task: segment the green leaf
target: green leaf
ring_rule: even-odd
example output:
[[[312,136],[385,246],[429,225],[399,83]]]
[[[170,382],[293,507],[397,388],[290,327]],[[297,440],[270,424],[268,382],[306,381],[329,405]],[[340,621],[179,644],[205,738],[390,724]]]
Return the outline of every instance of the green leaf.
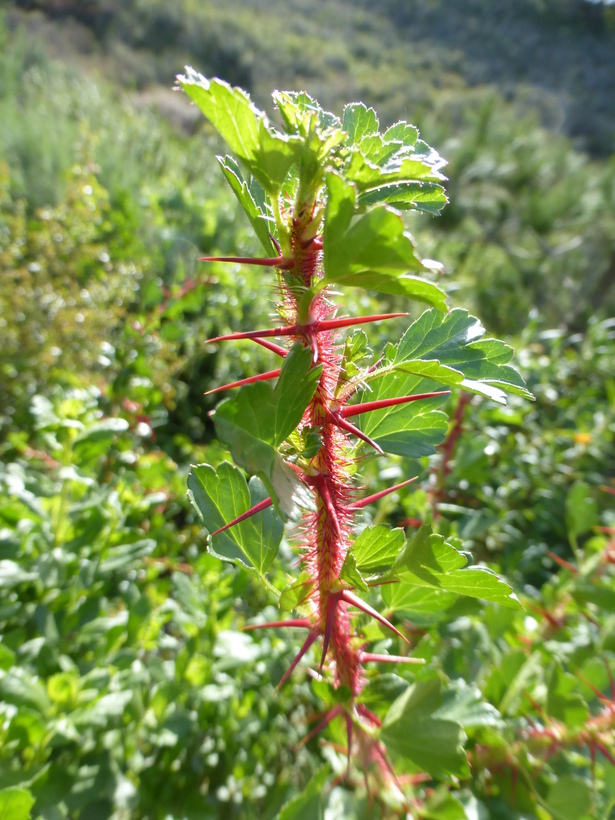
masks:
[[[436,215],[441,211],[448,201],[444,188],[440,185],[432,182],[408,181],[402,181],[376,187],[360,193],[358,197],[358,208],[361,213],[367,208],[378,203],[384,203],[399,210],[417,210]]]
[[[559,664],[554,663],[547,681],[547,697],[546,712],[569,727],[584,726],[589,717],[589,709],[587,704],[578,692],[578,679],[564,672]]]
[[[446,177],[439,172],[438,168],[445,164],[434,151],[429,155],[414,154],[411,158],[407,156],[407,152],[400,156],[392,158],[383,166],[373,163],[363,153],[360,145],[352,154],[349,162],[344,170],[345,178],[356,184],[359,193],[386,185],[404,182],[437,182],[445,181]]]
[[[115,545],[106,550],[97,570],[98,574],[103,574],[115,572],[119,570],[123,570],[136,563],[141,564],[143,557],[152,553],[156,546],[156,541],[152,539],[138,539],[140,540],[126,544]]]
[[[349,553],[353,555],[358,570],[364,574],[371,574],[388,570],[393,564],[404,543],[405,538],[403,530],[399,528],[393,529],[385,525],[365,528],[355,540]]]
[[[50,707],[50,702],[45,687],[20,667],[16,667],[0,678],[0,699],[19,707],[23,706],[46,715]]]
[[[418,587],[414,584],[402,582],[391,584],[382,587],[381,594],[389,612],[404,613],[410,617],[421,615],[441,614],[456,601],[457,595],[451,592],[428,587]]]
[[[305,602],[311,593],[314,586],[314,582],[308,572],[302,572],[297,579],[285,587],[280,596],[279,601],[279,609],[286,611],[291,611]]]
[[[445,438],[448,426],[448,418],[446,414],[436,409],[446,400],[447,396],[440,396],[368,412],[359,417],[359,428],[368,436],[376,441],[384,451],[411,458],[417,458],[435,453],[435,449]],[[373,383],[371,392],[363,394],[367,400],[372,401],[419,393],[431,392],[438,389],[438,385],[419,377],[401,374],[392,373]]]
[[[339,574],[339,579],[350,585],[351,587],[360,589],[365,592],[369,591],[369,588],[358,569],[355,558],[351,551],[349,551],[346,557]]]
[[[315,392],[323,366],[312,367],[312,351],[297,342],[285,358],[275,387],[263,382],[247,386],[241,389],[235,399],[228,399],[216,407],[216,418],[233,419],[234,423],[251,431],[262,441],[277,447],[295,430],[302,418],[305,410]]]
[[[571,536],[575,537],[583,534],[591,530],[598,522],[598,507],[596,502],[590,494],[590,489],[588,485],[583,482],[576,482],[570,489],[566,497],[565,506],[565,514],[567,530]]]
[[[325,132],[334,129],[339,129],[341,125],[339,118],[330,112],[323,110],[316,100],[305,92],[274,91],[272,95],[277,107],[281,114],[288,131],[292,133],[298,133],[305,137],[309,134],[311,122],[315,119],[321,132]]]
[[[409,688],[393,703],[383,722],[381,737],[387,748],[407,759],[433,776],[438,777],[448,774],[460,777],[469,777],[469,769],[463,747],[465,735],[460,725],[453,721],[441,719],[432,715],[441,704],[440,682],[437,678],[417,683]]]
[[[597,579],[593,580],[580,576],[575,579],[569,591],[576,602],[584,606],[590,603],[609,613],[615,612],[615,588],[607,583],[602,582]]]
[[[337,174],[329,173],[326,178],[328,193],[324,232],[324,255],[325,275],[323,283],[361,287],[426,302],[442,310],[446,309],[445,296],[439,288],[431,283],[408,274],[408,271],[426,270],[416,255],[412,239],[405,232],[403,223],[399,214],[383,205],[378,206],[353,221],[356,204],[356,194],[353,185],[346,182]]]
[[[0,589],[9,589],[24,583],[34,581],[38,577],[36,573],[28,571],[23,568],[16,562],[8,559],[2,559],[0,562]]]
[[[0,820],[28,820],[31,816],[31,809],[34,804],[35,800],[31,793],[26,790],[18,788],[8,788],[0,790]]]
[[[497,709],[485,700],[480,690],[475,685],[469,685],[459,679],[444,693],[442,706],[436,711],[435,716],[440,718],[454,721],[458,723],[465,729],[473,728],[479,726],[488,726],[497,727],[502,725],[503,721]]]
[[[519,602],[511,587],[487,568],[474,566],[466,568],[467,559],[462,555],[440,535],[433,533],[429,525],[424,525],[408,540],[393,569],[393,575],[420,586],[430,586],[456,593],[494,602],[513,608],[520,607]]]
[[[268,215],[266,211],[258,206],[247,184],[244,180],[238,165],[231,156],[216,157],[230,186],[251,223],[258,238],[266,253],[274,255],[276,252],[269,233],[274,227],[272,218]]]
[[[302,791],[283,806],[279,816],[279,820],[316,820],[324,820],[325,802],[324,796],[326,792],[325,787],[330,771],[329,766],[325,765],[318,770]]]
[[[501,341],[481,339],[485,331],[479,320],[472,316],[465,310],[456,308],[443,315],[434,310],[425,311],[405,332],[393,357],[367,377],[372,381],[394,372],[423,376],[443,385],[460,386],[468,391],[487,396],[502,404],[506,403],[506,391],[531,398],[519,373],[508,364],[513,355],[513,349]]]
[[[548,810],[552,813],[554,820],[578,820],[588,815],[592,802],[592,794],[590,786],[584,781],[572,775],[563,775],[556,780],[550,788],[546,802]]]
[[[379,124],[377,114],[373,108],[368,108],[361,102],[346,105],[343,112],[342,124],[342,128],[348,135],[348,144],[353,145],[358,142],[367,135],[378,132]]]
[[[445,785],[440,788],[426,800],[425,804],[420,813],[421,820],[468,820],[468,816],[462,804],[450,793]]]
[[[225,82],[216,78],[210,81],[190,67],[186,67],[186,75],[178,77],[179,84],[203,113],[254,178],[269,192],[278,193],[296,157],[296,138],[284,136],[272,130],[265,115],[255,107],[246,93],[238,88],[233,88]]]
[[[304,412],[315,391],[322,367],[312,367],[312,351],[297,342],[285,358],[280,376],[275,387],[263,382],[243,387],[234,398],[225,400],[217,406],[214,416],[214,421],[219,438],[229,445],[235,461],[250,473],[259,475],[270,491],[283,516],[294,515],[296,505],[310,507],[311,496],[279,454],[277,448],[295,429],[300,422]]]
[[[388,141],[397,140],[404,146],[414,146],[418,138],[419,134],[418,130],[415,126],[411,125],[404,121],[399,121],[387,129],[384,134],[384,138]]]
[[[224,461],[217,470],[206,464],[200,465],[193,468],[188,479],[189,495],[190,499],[199,512],[208,531],[214,532],[245,512],[266,497],[266,492],[261,482],[255,476],[251,479],[249,488],[241,470]],[[256,569],[259,574],[265,573],[276,556],[283,533],[283,524],[273,508],[269,508],[209,539],[209,552],[219,558]]]

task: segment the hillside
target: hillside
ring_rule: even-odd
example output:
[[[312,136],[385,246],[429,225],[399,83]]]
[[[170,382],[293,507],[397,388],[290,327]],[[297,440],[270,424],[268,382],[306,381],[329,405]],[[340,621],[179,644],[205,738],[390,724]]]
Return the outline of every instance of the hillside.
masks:
[[[443,90],[461,94],[467,86],[491,85],[523,112],[534,111],[545,128],[574,137],[578,146],[599,157],[612,153],[615,133],[615,106],[611,103],[615,69],[615,8],[587,0],[469,0],[462,5],[446,0],[381,0],[377,4],[344,0],[230,0],[226,3],[146,0],[9,0],[8,24],[23,25],[44,42],[51,53],[98,72],[131,89],[169,88],[180,65],[191,63],[208,75],[217,75],[251,90],[262,105],[273,87],[305,87],[325,105],[335,109],[345,100],[358,97],[377,107],[386,121],[418,112]]]

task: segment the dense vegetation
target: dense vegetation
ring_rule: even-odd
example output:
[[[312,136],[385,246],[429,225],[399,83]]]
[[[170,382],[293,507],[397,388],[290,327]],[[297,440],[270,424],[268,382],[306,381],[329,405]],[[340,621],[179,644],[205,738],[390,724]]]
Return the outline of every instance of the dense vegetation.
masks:
[[[169,116],[161,118],[142,92],[127,98],[111,82],[121,74],[141,89],[172,76],[185,60],[254,88],[258,99],[273,84],[305,85],[331,109],[355,95],[377,103],[390,120],[408,115],[448,161],[450,204],[437,220],[418,215],[409,224],[424,255],[445,261],[451,302],[469,305],[493,332],[516,338],[517,362],[537,400],[497,409],[478,400],[441,456],[412,464],[421,486],[385,499],[365,522],[412,525],[437,513],[439,530],[508,576],[526,609],[521,614],[491,606],[439,602],[430,618],[419,620],[410,600],[398,606],[396,616],[415,637],[416,649],[452,692],[475,776],[446,797],[431,783],[421,792],[423,817],[610,817],[615,799],[612,729],[600,715],[613,715],[608,666],[613,671],[613,477],[615,473],[615,339],[614,316],[615,170],[612,159],[590,159],[565,137],[543,128],[555,123],[509,104],[494,89],[467,88],[458,63],[447,63],[447,82],[427,81],[440,50],[421,67],[405,61],[411,51],[384,39],[404,25],[399,4],[390,3],[390,18],[328,2],[287,34],[260,6],[173,4],[54,3],[55,20],[19,9],[9,19],[39,29],[35,35],[2,28],[0,55],[0,428],[0,669],[0,799],[20,817],[55,817],[272,817],[290,800],[283,817],[317,816],[325,800],[331,817],[369,817],[365,796],[340,784],[320,798],[319,767],[337,765],[331,746],[294,747],[305,733],[304,717],[323,708],[301,676],[274,698],[272,692],[293,655],[293,639],[282,633],[248,637],[237,629],[272,602],[246,576],[212,558],[184,492],[189,463],[227,459],[206,415],[217,399],[202,392],[270,366],[267,354],[248,342],[234,349],[202,345],[202,340],[239,327],[263,327],[269,308],[261,277],[246,268],[200,267],[200,253],[254,252],[257,241],[216,174],[217,140],[173,99],[150,93]],[[558,4],[562,17],[527,2],[554,40],[613,43],[606,6],[578,29],[583,4]],[[604,128],[585,115],[569,131],[604,156],[610,152],[608,110]],[[376,459],[365,470],[374,492],[402,475],[401,463],[383,472]],[[46,54],[54,45],[106,73],[98,79]],[[323,27],[332,32],[343,13],[349,27],[344,49],[334,37],[319,45]],[[420,677],[401,670],[378,684],[389,688]],[[196,20],[207,20],[210,40],[186,41],[203,33]],[[421,26],[429,25],[431,11],[416,3]],[[609,60],[597,45],[590,67]],[[408,100],[408,66],[418,78]],[[601,719],[606,729],[583,734]],[[286,555],[277,570],[283,586]]]

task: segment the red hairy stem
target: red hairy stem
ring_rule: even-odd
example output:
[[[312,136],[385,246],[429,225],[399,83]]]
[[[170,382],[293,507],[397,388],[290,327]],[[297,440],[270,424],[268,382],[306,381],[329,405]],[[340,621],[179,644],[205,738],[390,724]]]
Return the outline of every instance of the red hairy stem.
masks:
[[[264,373],[249,377],[230,383],[226,384],[205,392],[204,395],[208,395],[234,388],[262,381],[267,381],[279,377],[281,370],[277,369]]]

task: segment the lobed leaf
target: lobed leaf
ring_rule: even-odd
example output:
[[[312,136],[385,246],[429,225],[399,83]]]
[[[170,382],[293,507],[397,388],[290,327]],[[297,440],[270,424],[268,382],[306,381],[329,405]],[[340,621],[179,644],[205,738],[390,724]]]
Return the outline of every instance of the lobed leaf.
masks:
[[[480,321],[463,309],[455,308],[444,316],[435,310],[427,310],[405,332],[398,346],[387,351],[388,359],[382,366],[366,376],[367,382],[385,377],[394,372],[422,376],[444,385],[459,386],[471,392],[486,396],[502,404],[506,403],[506,391],[528,398],[532,397],[519,373],[508,363],[513,355],[513,349],[503,342],[491,339],[482,340],[485,331]]]
[[[218,437],[230,447],[234,460],[250,474],[258,475],[267,486],[284,517],[294,515],[296,506],[310,507],[311,495],[279,454],[277,448],[298,426],[305,410],[315,391],[322,367],[312,367],[312,351],[297,343],[285,357],[276,386],[261,382],[243,387],[234,398],[223,401],[215,408],[214,421]]]
[[[362,573],[371,574],[385,571],[391,568],[405,541],[404,531],[400,528],[392,529],[384,524],[373,527],[366,527],[355,540],[348,554],[353,556],[358,570]]]
[[[361,102],[346,105],[343,112],[342,124],[342,128],[348,135],[348,144],[354,145],[367,135],[377,133],[379,127],[379,123],[377,115],[374,109],[367,107]]]
[[[179,84],[198,107],[250,173],[269,192],[278,193],[296,157],[298,138],[286,136],[272,130],[265,115],[254,106],[249,97],[242,89],[232,87],[225,82],[216,78],[210,81],[190,67],[186,67],[186,75],[177,77]]]
[[[459,723],[437,717],[433,714],[441,703],[440,683],[437,678],[417,683],[407,689],[392,705],[385,717],[381,732],[381,738],[387,747],[435,777],[446,775],[461,777],[469,777],[469,769],[463,746],[465,735]]]
[[[437,409],[446,399],[446,395],[367,412],[359,417],[360,430],[372,439],[386,452],[412,458],[434,454],[436,446],[445,439],[448,423],[447,415]],[[426,379],[411,375],[398,374],[393,372],[375,382],[369,395],[369,400],[376,401],[399,396],[430,392],[437,389],[437,385]]]
[[[193,467],[188,479],[189,498],[200,514],[206,528],[211,534],[247,511],[251,507],[268,496],[262,484],[255,476],[250,481],[249,487],[241,470],[224,461],[216,470],[207,463]],[[259,574],[266,572],[277,554],[283,533],[283,523],[271,507],[210,538],[208,547],[211,554],[221,559],[256,569]]]
[[[429,586],[468,596],[498,603],[511,608],[521,606],[511,587],[488,568],[475,566],[466,568],[467,559],[440,535],[434,533],[429,525],[423,525],[408,541],[404,549],[399,555],[392,572],[395,576],[418,586]]]
[[[446,310],[445,294],[434,284],[411,275],[407,271],[417,272],[427,270],[416,256],[413,241],[405,231],[400,215],[384,205],[379,205],[353,220],[357,204],[355,187],[331,171],[326,177],[328,194],[323,241],[325,276],[322,284],[334,284],[365,288],[415,299]]]

